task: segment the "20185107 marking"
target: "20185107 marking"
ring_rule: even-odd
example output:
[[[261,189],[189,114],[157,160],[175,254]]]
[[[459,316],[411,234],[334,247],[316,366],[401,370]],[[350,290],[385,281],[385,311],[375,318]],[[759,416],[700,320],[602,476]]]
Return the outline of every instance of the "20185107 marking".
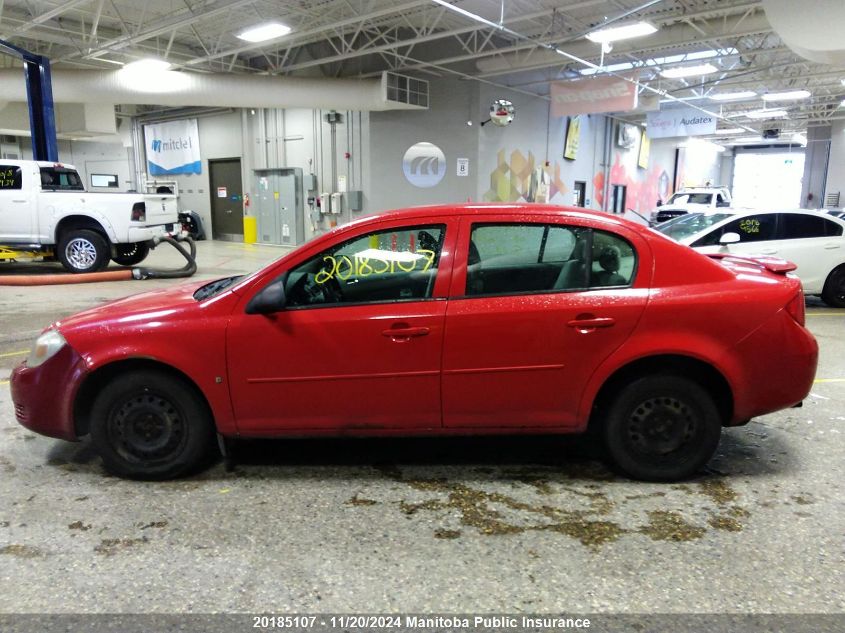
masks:
[[[266,616],[252,616],[252,628],[258,628],[262,629],[269,628],[310,628],[314,626],[316,621],[316,616],[280,616],[268,615]]]

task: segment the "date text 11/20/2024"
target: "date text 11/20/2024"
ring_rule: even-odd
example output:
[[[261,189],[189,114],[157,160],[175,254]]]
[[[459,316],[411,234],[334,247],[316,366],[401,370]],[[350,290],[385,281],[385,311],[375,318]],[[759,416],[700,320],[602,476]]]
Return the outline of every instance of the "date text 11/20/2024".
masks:
[[[253,628],[270,629],[325,627],[347,629],[379,628],[390,629],[477,629],[517,629],[532,628],[553,629],[588,629],[591,625],[589,618],[580,618],[557,616],[474,616],[470,617],[458,616],[384,616],[366,615],[326,616],[253,616]]]

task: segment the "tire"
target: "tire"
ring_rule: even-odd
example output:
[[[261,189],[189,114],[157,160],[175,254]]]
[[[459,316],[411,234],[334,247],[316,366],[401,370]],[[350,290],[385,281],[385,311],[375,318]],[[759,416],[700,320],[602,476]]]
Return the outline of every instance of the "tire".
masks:
[[[145,480],[161,480],[179,477],[199,469],[211,454],[215,441],[215,427],[208,407],[195,390],[180,379],[161,372],[145,370],[126,373],[111,381],[97,397],[92,408],[90,430],[94,447],[101,457],[107,471],[120,477]]]
[[[87,273],[96,272],[106,267],[110,259],[110,247],[105,237],[96,231],[85,229],[66,231],[59,239],[57,257],[64,267],[72,273]]]
[[[139,243],[116,244],[116,255],[111,259],[116,263],[123,266],[133,266],[143,261],[148,255],[150,251],[149,243],[144,242],[137,242]]]
[[[840,265],[829,274],[825,282],[821,297],[824,302],[831,307],[840,308],[845,308],[845,265]]]
[[[653,375],[637,379],[622,387],[606,411],[603,429],[604,444],[613,462],[622,472],[635,479],[650,481],[677,481],[694,475],[710,460],[718,445],[721,433],[722,421],[712,396],[698,384],[688,379],[666,375]]]

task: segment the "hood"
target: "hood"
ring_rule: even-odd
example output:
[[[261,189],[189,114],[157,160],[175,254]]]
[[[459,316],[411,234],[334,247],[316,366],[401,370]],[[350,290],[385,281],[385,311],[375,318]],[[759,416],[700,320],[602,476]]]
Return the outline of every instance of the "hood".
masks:
[[[193,298],[194,291],[214,280],[203,280],[181,284],[177,286],[135,295],[107,303],[81,312],[56,322],[53,327],[59,330],[69,341],[78,333],[99,334],[108,337],[114,328],[119,327],[121,332],[129,330],[143,331],[160,328],[169,321],[185,317],[187,313],[192,313],[191,318],[201,318],[198,313],[213,303],[218,303],[212,299],[201,303]],[[230,294],[225,292],[215,298]]]

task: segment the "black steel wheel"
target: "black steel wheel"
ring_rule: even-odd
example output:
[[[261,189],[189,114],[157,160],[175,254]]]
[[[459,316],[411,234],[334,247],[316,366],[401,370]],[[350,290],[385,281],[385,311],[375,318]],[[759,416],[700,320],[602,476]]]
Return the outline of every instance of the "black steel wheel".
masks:
[[[610,456],[616,466],[632,478],[653,481],[674,481],[686,478],[696,473],[709,461],[718,446],[722,423],[712,396],[698,384],[689,379],[665,375],[645,376],[630,382],[619,391],[607,410],[603,428],[604,442]]]
[[[845,265],[840,265],[829,274],[826,280],[821,297],[823,301],[831,307],[840,308],[845,308]]]
[[[115,263],[124,266],[133,266],[143,261],[148,255],[150,251],[150,246],[145,242],[137,242],[139,243],[117,244],[115,248],[117,254],[112,258]]]
[[[93,405],[91,419],[91,434],[94,445],[101,457],[107,470],[119,476],[136,479],[168,479],[186,474],[200,467],[214,446],[214,426],[208,407],[196,391],[177,377],[153,371],[138,371],[125,374],[115,379],[104,388]]]

